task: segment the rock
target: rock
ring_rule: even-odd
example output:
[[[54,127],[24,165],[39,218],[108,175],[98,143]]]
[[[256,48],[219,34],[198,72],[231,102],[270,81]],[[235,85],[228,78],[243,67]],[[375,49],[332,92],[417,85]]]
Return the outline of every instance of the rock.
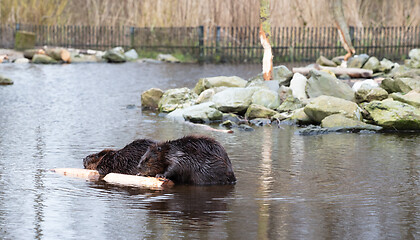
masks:
[[[224,128],[231,129],[238,126],[237,123],[233,122],[229,120],[225,120],[227,121],[223,121],[219,126],[226,127]]]
[[[420,77],[412,78],[406,78],[400,77],[402,78],[396,78],[394,82],[396,89],[399,89],[399,92],[406,93],[407,93],[413,90],[417,90],[420,91]]]
[[[270,125],[271,124],[271,120],[266,118],[256,118],[251,120],[250,119],[250,124],[261,127],[262,126]]]
[[[248,108],[252,101],[252,96],[258,88],[229,88],[221,92],[217,93],[212,97],[212,101],[216,104],[216,108],[221,111],[224,112],[243,113]]]
[[[165,116],[166,118],[176,121],[180,122],[184,122],[185,120],[183,115],[185,112],[183,108],[178,108],[176,109]]]
[[[31,32],[23,31],[17,31],[15,35],[15,43],[14,47],[16,50],[20,50],[33,49],[35,45],[36,41],[36,37],[35,33]]]
[[[158,107],[159,102],[163,94],[163,92],[161,89],[157,88],[151,88],[151,89],[144,91],[141,95],[141,104],[143,108],[153,109],[157,109]]]
[[[332,61],[338,66],[340,66],[344,60],[344,56],[338,56],[333,58],[332,57]]]
[[[379,60],[375,57],[370,57],[367,61],[363,66],[363,69],[369,69],[373,71],[374,72],[378,72],[380,68],[380,64]]]
[[[387,129],[408,130],[420,130],[420,109],[412,106],[408,104],[396,101],[389,99],[381,101],[373,101],[363,107],[368,111],[368,112],[376,124],[381,126]]]
[[[370,89],[374,88],[379,87],[378,83],[371,79],[366,79],[368,80],[359,81],[355,83],[354,84],[352,87],[353,91],[355,91],[355,92],[362,87],[367,88],[365,89]]]
[[[237,127],[237,128],[242,131],[249,131],[247,132],[251,131],[253,131],[255,130],[251,127],[245,124],[242,124]]]
[[[376,100],[380,101],[385,99],[388,98],[388,92],[382,88],[377,87],[375,88],[366,87],[362,86],[355,94],[355,98],[357,103],[366,102],[370,102]]]
[[[32,59],[32,63],[37,64],[54,64],[58,63],[57,61],[50,57],[46,55],[40,54],[35,54]]]
[[[127,61],[127,60],[124,54],[124,49],[120,47],[117,47],[106,51],[104,55],[103,54],[103,59],[110,63],[122,63]]]
[[[297,132],[299,135],[303,135],[307,136],[314,135],[326,134],[330,132],[327,128],[323,128],[319,126],[310,125],[306,127],[298,130]]]
[[[99,57],[99,58],[95,55],[88,55],[76,53],[75,54],[74,52],[70,54],[70,62],[73,63],[95,63],[101,61],[102,61],[102,57]]]
[[[277,112],[273,110],[260,105],[255,104],[251,104],[248,108],[245,114],[245,116],[247,119],[264,118],[270,118],[275,115],[277,114]]]
[[[350,68],[362,68],[364,64],[368,61],[369,57],[367,54],[359,54],[361,55],[356,55],[350,58],[347,63],[347,67]]]
[[[134,49],[132,49],[124,53],[125,58],[130,61],[131,61],[135,60],[139,58],[137,51]]]
[[[410,50],[409,55],[410,59],[418,61],[420,61],[420,48],[416,49],[414,49]]]
[[[383,58],[383,59],[384,60],[380,61],[380,64],[379,71],[383,72],[387,72],[391,71],[394,66],[394,63],[391,61],[385,58]]]
[[[403,102],[415,107],[420,108],[420,93],[417,91],[413,90],[404,95],[400,93],[393,93],[389,96],[392,98],[397,101]]]
[[[285,101],[288,97],[293,96],[292,89],[290,87],[282,86],[281,86],[278,91],[278,93],[280,97],[281,102]]]
[[[207,89],[224,86],[225,87],[242,87],[242,88],[246,86],[248,82],[240,77],[234,76],[226,77],[228,76],[220,76],[218,77],[202,78],[198,80],[198,81],[195,87],[194,86],[194,91],[196,94],[200,94],[202,92]]]
[[[390,78],[386,78],[381,82],[380,87],[386,90],[388,93],[399,92],[401,91],[397,85],[396,84],[394,79]]]
[[[351,77],[347,74],[342,74],[338,76],[338,79],[341,80],[351,80]]]
[[[364,130],[377,131],[382,130],[382,127],[369,124],[367,124],[358,120],[356,120],[348,118],[341,114],[335,114],[327,117],[323,119],[321,123],[321,127],[326,128],[336,128],[333,130],[338,131],[349,131]]]
[[[361,120],[361,110],[356,103],[346,100],[339,98],[328,96],[323,95],[312,100],[309,104],[305,106],[304,111],[314,122],[319,123],[327,116],[335,114],[340,113],[350,118]]]
[[[241,119],[238,115],[231,113],[223,113],[222,121],[230,121],[238,124],[239,123],[244,123],[247,121],[243,119]]]
[[[284,101],[283,102],[276,110],[279,112],[291,112],[298,109],[303,107],[303,106],[302,102],[298,99],[292,96],[290,97],[289,97]]]
[[[0,85],[11,85],[15,83],[11,80],[11,79],[0,76]]]
[[[411,59],[406,59],[404,63],[404,65],[405,65],[411,68],[420,68],[420,61],[415,60]]]
[[[259,89],[261,90],[257,90],[252,96],[252,104],[255,104],[263,106],[267,108],[274,109],[280,106],[280,98],[277,92],[272,91],[267,89]]]
[[[336,67],[337,65],[334,61],[330,60],[327,58],[321,55],[316,61],[316,63],[322,66],[325,66]]]
[[[31,60],[35,54],[45,54],[45,51],[41,49],[28,49],[23,52],[24,57],[29,59]]]
[[[175,89],[171,89],[166,91],[162,96],[162,97],[159,102],[158,107],[160,112],[171,112],[178,108],[183,108],[188,107],[194,105],[196,98],[198,97],[194,92],[187,88],[177,88]]]
[[[168,54],[160,54],[157,56],[157,60],[171,63],[179,63],[180,61],[180,60],[173,56],[174,55]]]
[[[19,64],[25,64],[30,62],[30,60],[26,58],[19,58],[15,60],[14,63]]]
[[[215,95],[216,91],[213,89],[207,89],[202,92],[201,92],[196,101],[197,105],[198,104],[210,101],[213,96]]]
[[[286,66],[282,65],[278,66],[273,67],[273,80],[274,80],[278,81],[279,85],[284,85],[288,86],[290,83],[290,81],[293,76],[293,72],[289,70]],[[256,86],[258,82],[263,82],[263,75],[261,72],[260,74],[250,79],[248,84],[247,87]]]
[[[290,88],[292,91],[293,97],[300,99],[300,100],[307,99],[306,92],[306,90],[307,78],[303,75],[299,73],[295,73],[292,78],[290,84]]]
[[[207,102],[205,103],[204,103],[188,107],[183,109],[183,115],[184,119],[195,123],[208,123],[213,121],[222,120],[223,113],[213,107],[215,106],[213,102]]]
[[[315,98],[322,95],[332,96],[348,100],[354,100],[354,92],[348,84],[342,82],[336,78],[327,73],[320,71],[315,70],[311,70],[310,74],[311,76],[308,81],[306,90],[309,97],[311,98]]]
[[[352,132],[371,133],[375,133],[380,127],[372,125],[370,125],[378,128],[374,129],[366,129],[362,127],[337,127],[327,128],[318,126],[310,125],[310,126],[298,130],[297,133],[300,135],[316,135],[332,133],[339,132]]]
[[[300,124],[309,124],[313,122],[311,118],[305,113],[304,108],[300,108],[300,109],[295,110],[290,118],[291,121],[295,121]]]

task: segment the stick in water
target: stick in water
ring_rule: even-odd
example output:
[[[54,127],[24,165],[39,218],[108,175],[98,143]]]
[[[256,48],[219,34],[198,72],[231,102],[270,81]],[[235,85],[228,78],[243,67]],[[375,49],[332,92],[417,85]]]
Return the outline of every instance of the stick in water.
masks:
[[[113,184],[126,185],[131,186],[148,188],[153,189],[160,190],[164,188],[169,188],[173,186],[174,184],[172,181],[164,178],[149,177],[130,175],[114,173],[109,173],[102,179],[109,183]]]

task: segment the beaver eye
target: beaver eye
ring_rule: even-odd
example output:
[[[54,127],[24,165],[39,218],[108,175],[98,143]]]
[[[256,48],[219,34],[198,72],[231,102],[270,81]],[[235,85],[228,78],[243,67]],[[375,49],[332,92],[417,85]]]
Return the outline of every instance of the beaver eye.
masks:
[[[161,147],[157,147],[157,151],[161,151],[162,150]]]

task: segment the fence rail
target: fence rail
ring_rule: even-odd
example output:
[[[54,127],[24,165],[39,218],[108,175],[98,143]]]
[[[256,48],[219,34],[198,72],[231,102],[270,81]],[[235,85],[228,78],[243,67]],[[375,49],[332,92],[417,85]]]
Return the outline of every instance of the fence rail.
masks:
[[[258,36],[259,31],[258,27],[202,27],[147,28],[100,26],[46,26],[23,24],[4,25],[0,26],[0,48],[13,48],[16,30],[24,30],[34,32],[36,36],[36,42],[38,46],[54,46],[102,50],[117,46],[170,53],[176,51],[193,56],[203,61],[230,62],[260,62],[263,52]],[[315,60],[321,55],[331,58],[340,55],[344,55],[345,51],[341,44],[336,28],[330,27],[274,27],[271,36],[274,58],[274,62],[293,61],[308,61]],[[380,58],[384,57],[394,60],[405,59],[410,49],[420,47],[420,26],[412,26],[410,27],[372,27],[360,28],[350,27],[352,41],[357,53],[366,53]]]

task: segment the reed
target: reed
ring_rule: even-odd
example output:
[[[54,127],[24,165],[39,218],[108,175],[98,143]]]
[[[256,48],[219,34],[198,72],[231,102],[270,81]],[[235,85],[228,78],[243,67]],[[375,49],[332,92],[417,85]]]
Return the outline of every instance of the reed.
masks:
[[[112,0],[0,0],[0,23],[27,23],[47,25],[61,24],[74,25],[93,25],[151,27],[197,26],[201,25],[210,26],[258,26],[259,16],[259,0],[141,0],[122,0],[118,1]],[[349,24],[357,27],[382,26],[413,26],[420,25],[420,0],[371,0],[367,1],[361,0],[349,0],[344,2],[345,15]],[[313,27],[334,26],[329,8],[329,0],[271,0],[271,26],[300,26]]]

